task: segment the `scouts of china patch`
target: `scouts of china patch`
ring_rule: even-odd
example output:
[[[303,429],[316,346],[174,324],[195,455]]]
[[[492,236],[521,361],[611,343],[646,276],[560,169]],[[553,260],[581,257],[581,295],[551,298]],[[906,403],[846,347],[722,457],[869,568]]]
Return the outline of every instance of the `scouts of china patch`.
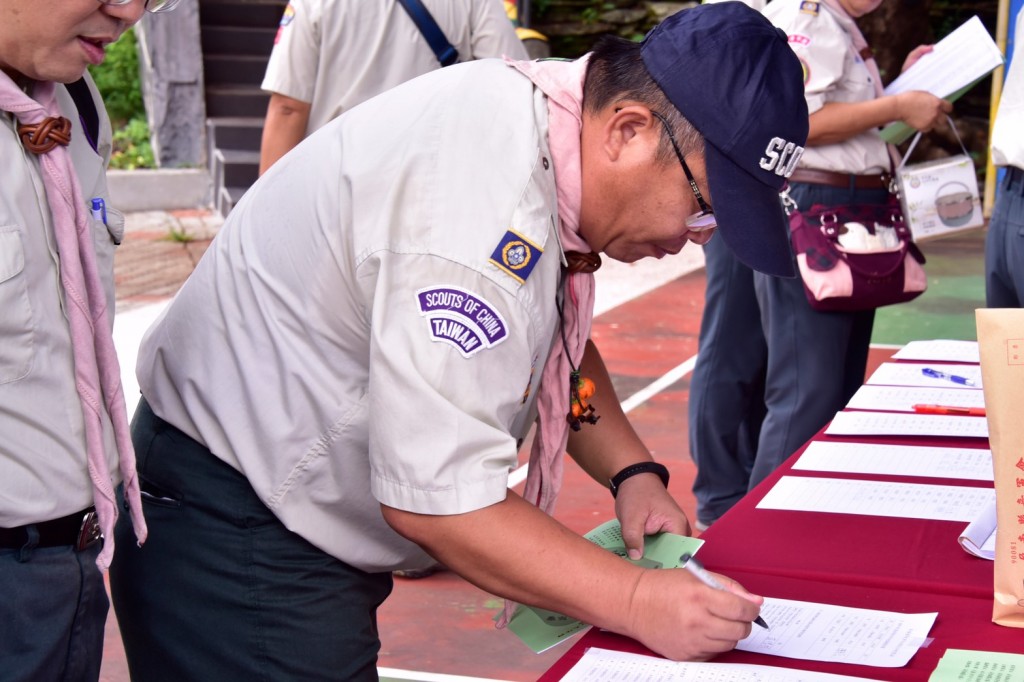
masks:
[[[507,324],[498,310],[485,299],[469,291],[453,285],[430,287],[418,290],[416,294],[420,314],[427,318],[431,339],[436,342],[446,343],[456,348],[467,359],[485,348],[494,347],[506,339],[508,335]]]
[[[519,234],[509,230],[505,234],[490,257],[490,261],[521,283],[524,283],[544,251]]]
[[[806,0],[800,3],[800,11],[811,15],[816,16],[819,14],[819,2],[808,1]]]

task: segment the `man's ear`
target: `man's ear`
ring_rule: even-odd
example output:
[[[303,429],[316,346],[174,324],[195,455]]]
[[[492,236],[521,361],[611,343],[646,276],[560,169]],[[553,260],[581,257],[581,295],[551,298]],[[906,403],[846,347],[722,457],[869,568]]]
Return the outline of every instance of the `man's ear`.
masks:
[[[604,132],[606,150],[612,161],[616,160],[624,154],[633,151],[646,151],[646,147],[652,142],[657,143],[655,119],[650,109],[645,105],[632,103],[621,106],[616,106],[605,121]]]

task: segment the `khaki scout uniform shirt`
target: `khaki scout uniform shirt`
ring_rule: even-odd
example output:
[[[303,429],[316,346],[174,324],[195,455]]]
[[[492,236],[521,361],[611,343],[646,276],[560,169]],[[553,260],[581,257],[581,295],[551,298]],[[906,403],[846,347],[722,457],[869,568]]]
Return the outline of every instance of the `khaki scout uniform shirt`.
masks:
[[[64,296],[59,273],[59,263],[52,220],[37,156],[23,149],[16,131],[16,122],[9,113],[0,114],[0,328],[0,528],[60,518],[92,505],[92,485],[87,468],[83,414],[75,384],[70,332],[63,305]],[[108,226],[93,219],[92,232],[100,275],[105,288],[109,310],[114,310],[113,253],[123,234],[123,217],[109,206],[105,173],[111,147],[110,124],[98,95],[93,94],[100,117],[99,154],[90,146],[70,95],[61,84],[56,89],[60,109],[72,122],[72,137],[69,150],[85,201],[98,196],[108,203]],[[111,427],[104,413],[105,441],[111,476],[120,481]]]
[[[284,13],[262,86],[263,90],[277,93],[312,104],[306,135],[363,101],[398,84],[441,67],[439,62],[418,28],[396,0],[291,0]],[[425,5],[450,43],[458,50],[460,61],[506,55],[515,59],[529,59],[499,0],[423,0]]]
[[[534,419],[537,384],[557,330],[556,294],[562,257],[555,234],[557,199],[547,140],[547,100],[527,78],[498,60],[483,60],[441,69],[375,97],[317,131],[263,176],[238,205],[189,280],[142,341],[137,368],[142,392],[157,414],[209,447],[215,455],[246,475],[265,504],[290,528],[323,550],[364,571],[382,571],[428,563],[430,558],[384,523],[379,504],[423,514],[446,515],[473,511],[504,500],[519,444]]]
[[[799,59],[804,71],[805,96],[811,116],[828,102],[859,102],[876,98],[875,86],[861,57],[856,53],[850,36],[839,24],[829,8],[823,3],[806,0],[772,0],[763,11],[766,17],[787,33],[790,45]],[[839,143],[807,147],[797,167],[855,174],[878,174],[890,168],[888,151],[877,130],[872,129]]]

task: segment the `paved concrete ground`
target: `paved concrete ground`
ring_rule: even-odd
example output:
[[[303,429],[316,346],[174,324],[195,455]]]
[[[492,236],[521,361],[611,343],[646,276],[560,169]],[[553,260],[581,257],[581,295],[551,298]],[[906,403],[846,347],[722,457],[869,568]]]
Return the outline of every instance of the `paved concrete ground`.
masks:
[[[218,213],[205,209],[189,209],[170,211],[154,211],[126,214],[126,237],[115,253],[115,274],[117,314],[150,303],[164,300],[173,295],[190,273],[223,222]]]

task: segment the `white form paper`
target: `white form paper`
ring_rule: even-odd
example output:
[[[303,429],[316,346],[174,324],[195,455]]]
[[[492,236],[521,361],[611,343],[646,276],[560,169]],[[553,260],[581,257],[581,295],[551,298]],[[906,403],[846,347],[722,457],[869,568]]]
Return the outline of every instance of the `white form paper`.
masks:
[[[975,519],[994,498],[994,488],[905,483],[812,477],[783,476],[756,506],[760,509],[765,509],[854,514],[873,516],[968,522]]]
[[[1003,63],[1003,56],[978,17],[974,16],[936,44],[932,52],[923,56],[885,88],[885,94],[890,95],[909,90],[924,90],[942,98],[954,101],[979,80]],[[900,120],[886,126],[880,133],[884,141],[897,144],[916,132]]]
[[[873,682],[866,678],[748,664],[701,662],[676,662],[652,656],[590,647],[568,673],[562,678],[562,682],[859,682]]]
[[[813,441],[793,465],[793,469],[832,472],[947,478],[986,481],[994,481],[991,449],[981,449],[875,444],[823,441]]]
[[[947,364],[907,363],[882,363],[869,378],[866,383],[873,384],[934,387],[947,388],[978,389],[982,388],[982,381],[980,365],[968,364]],[[923,372],[925,368],[935,369],[948,374],[966,378],[974,382],[974,386],[967,386],[943,379],[926,376]]]
[[[932,52],[923,56],[909,69],[901,74],[885,88],[885,94],[890,95],[911,90],[925,90],[939,97],[946,97],[982,78],[1003,63],[1002,55],[978,16],[974,16],[937,43]]]
[[[938,613],[907,614],[766,597],[760,615],[770,624],[770,629],[754,628],[750,636],[740,641],[735,648],[746,651],[798,659],[887,667],[905,666],[924,642]]]
[[[997,512],[995,498],[984,510],[970,523],[959,537],[959,543],[964,550],[973,555],[986,559],[994,561],[997,523]]]
[[[829,435],[845,435],[849,436],[872,435],[989,438],[987,417],[955,415],[941,415],[910,413],[845,411],[837,413],[824,432]]]
[[[974,341],[950,340],[915,340],[908,343],[898,350],[892,357],[901,360],[943,361],[947,362],[980,363],[978,342]]]
[[[877,384],[861,386],[848,403],[847,408],[855,409],[912,412],[914,404],[922,404],[972,408],[985,408],[983,389],[948,388],[916,386],[893,386]]]

